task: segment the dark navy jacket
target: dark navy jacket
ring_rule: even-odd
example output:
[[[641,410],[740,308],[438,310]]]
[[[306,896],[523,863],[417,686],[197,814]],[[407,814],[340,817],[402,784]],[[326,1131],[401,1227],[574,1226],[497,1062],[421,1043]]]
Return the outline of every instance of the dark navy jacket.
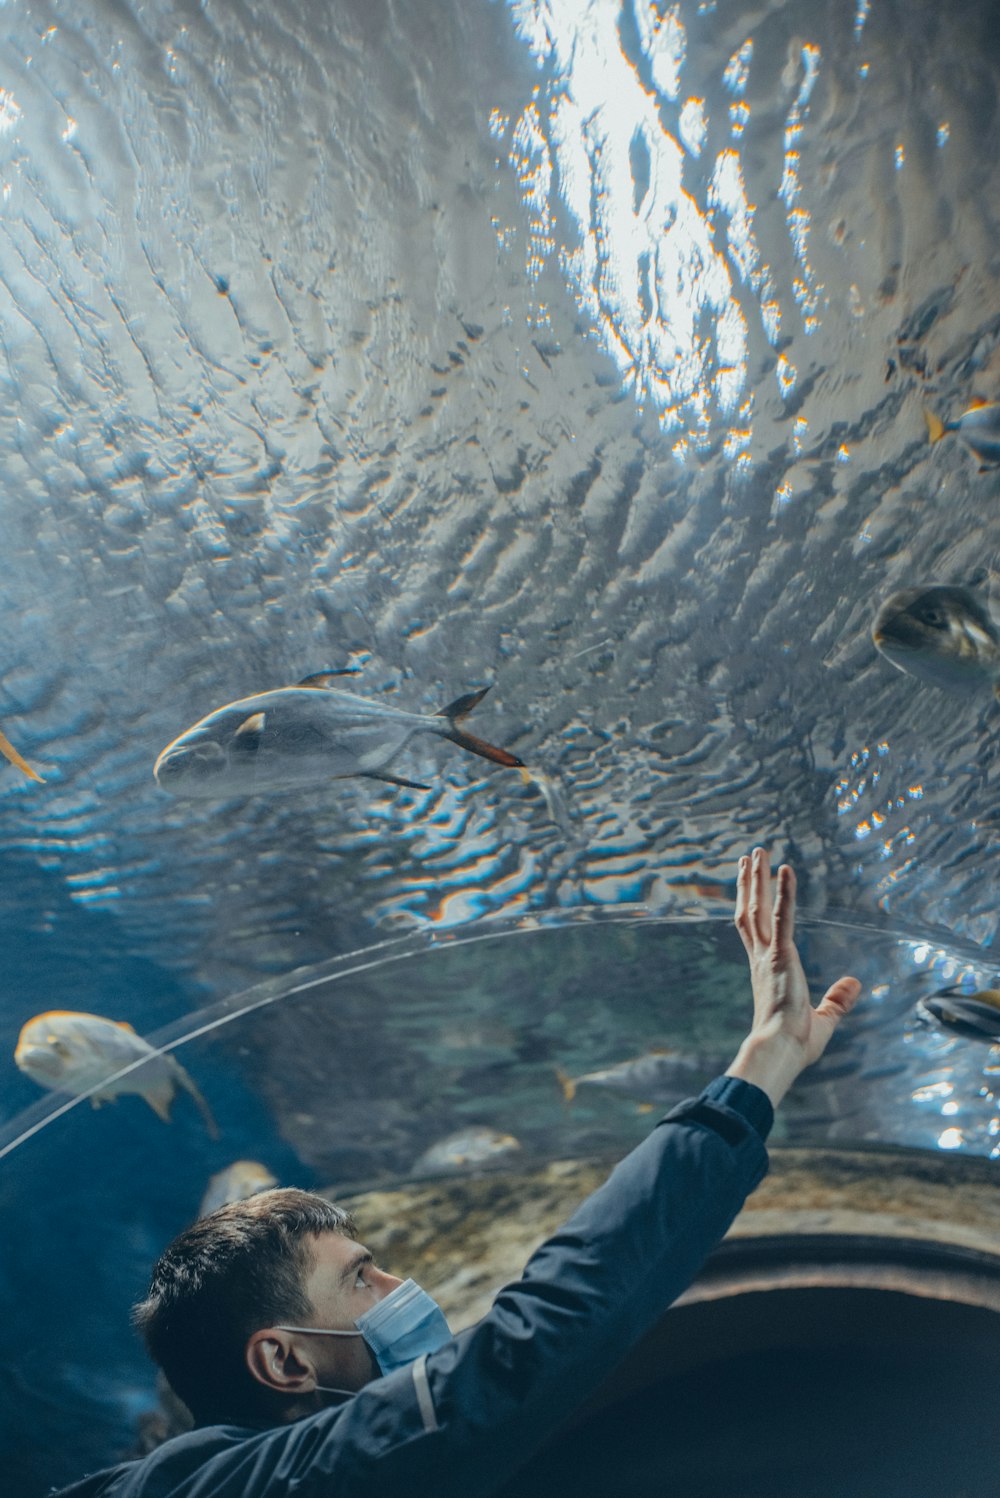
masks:
[[[140,1461],[122,1464],[64,1490],[64,1498],[407,1498],[426,1492],[438,1498],[483,1498],[499,1489],[599,1384],[687,1286],[768,1168],[764,1142],[774,1117],[766,1094],[739,1079],[720,1077],[697,1098],[678,1105],[614,1170],[607,1181],[531,1257],[520,1280],[502,1289],[485,1318],[415,1364],[372,1382],[350,1400],[286,1425],[257,1429],[229,1426],[204,1427],[174,1438]]]

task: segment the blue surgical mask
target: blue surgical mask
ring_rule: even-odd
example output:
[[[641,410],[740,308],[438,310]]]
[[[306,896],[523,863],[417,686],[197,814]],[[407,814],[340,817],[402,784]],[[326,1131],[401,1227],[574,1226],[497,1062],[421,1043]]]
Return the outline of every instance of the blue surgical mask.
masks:
[[[408,1365],[424,1354],[434,1352],[450,1339],[451,1333],[443,1312],[434,1299],[411,1279],[407,1279],[356,1320],[355,1324],[373,1353],[383,1375]]]
[[[362,1336],[372,1352],[383,1375],[410,1364],[422,1355],[435,1351],[451,1338],[450,1329],[441,1309],[431,1296],[411,1279],[407,1279],[355,1320],[355,1331],[281,1325],[277,1329],[317,1335],[340,1336]],[[349,1392],[338,1390],[326,1390],[317,1385],[324,1392]]]

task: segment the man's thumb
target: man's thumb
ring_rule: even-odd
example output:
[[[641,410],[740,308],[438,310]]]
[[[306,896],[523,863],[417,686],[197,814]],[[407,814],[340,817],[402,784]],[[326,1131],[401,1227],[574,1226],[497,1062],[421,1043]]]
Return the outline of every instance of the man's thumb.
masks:
[[[854,1008],[860,997],[863,985],[856,978],[849,976],[843,976],[834,982],[826,992],[816,1009],[816,1014],[835,1025]]]

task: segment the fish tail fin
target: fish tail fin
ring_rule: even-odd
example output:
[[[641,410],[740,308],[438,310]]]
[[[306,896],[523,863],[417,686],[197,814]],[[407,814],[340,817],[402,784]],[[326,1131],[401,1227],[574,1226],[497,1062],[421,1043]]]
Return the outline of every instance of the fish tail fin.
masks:
[[[523,768],[523,762],[517,757],[505,750],[486,741],[457,729],[452,730],[443,735],[457,745],[479,756],[509,768]]]
[[[209,1136],[214,1140],[219,1139],[220,1133],[217,1123],[207,1102],[200,1090],[187,1072],[179,1063],[174,1061],[176,1079],[192,1097],[205,1124]]]
[[[945,434],[946,429],[944,423],[938,415],[925,406],[922,411],[927,428],[929,441],[932,445],[940,441]]]
[[[448,719],[449,728],[441,730],[443,736],[470,752],[509,768],[523,768],[523,762],[516,756],[458,728],[457,724],[470,714],[486,694],[489,686],[476,692],[464,695],[440,710],[435,716]]]
[[[565,1102],[569,1104],[573,1102],[576,1092],[576,1081],[565,1072],[561,1067],[557,1066],[555,1069],[557,1078],[562,1089]]]
[[[29,765],[0,730],[0,751],[7,760],[14,765],[30,778],[39,783],[44,783],[44,778],[40,775]]]

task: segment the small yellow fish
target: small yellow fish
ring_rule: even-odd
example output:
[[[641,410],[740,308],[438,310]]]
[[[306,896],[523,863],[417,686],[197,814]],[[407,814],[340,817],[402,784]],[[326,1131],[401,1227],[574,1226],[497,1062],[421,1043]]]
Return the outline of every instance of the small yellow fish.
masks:
[[[94,1107],[123,1093],[134,1093],[143,1097],[162,1120],[169,1122],[171,1102],[179,1085],[191,1094],[213,1139],[218,1137],[217,1126],[205,1100],[186,1070],[170,1055],[157,1055],[154,1048],[137,1034],[130,1024],[83,1012],[51,1011],[36,1015],[22,1026],[14,1055],[16,1065],[43,1088],[80,1095],[96,1087],[91,1099]],[[115,1073],[146,1058],[154,1058],[117,1079]]]
[[[277,1179],[265,1166],[254,1160],[240,1159],[210,1176],[199,1208],[198,1217],[202,1218],[224,1205],[242,1200],[277,1185]]]
[[[572,830],[564,799],[554,781],[542,772],[530,770],[522,765],[520,771],[522,782],[525,786],[535,786],[541,794],[550,820],[564,832]]]
[[[521,1148],[520,1141],[510,1134],[503,1133],[486,1126],[471,1126],[449,1135],[429,1147],[414,1163],[410,1173],[416,1176],[448,1173],[471,1169],[493,1163],[500,1158]]]
[[[44,783],[44,778],[40,775],[27,763],[2,732],[0,730],[0,753],[12,764],[30,778],[40,783]]]
[[[1000,402],[989,402],[982,399],[972,400],[968,407],[956,421],[945,422],[928,408],[924,408],[924,416],[931,444],[937,443],[948,433],[955,433],[981,461],[981,471],[1000,463]]]

